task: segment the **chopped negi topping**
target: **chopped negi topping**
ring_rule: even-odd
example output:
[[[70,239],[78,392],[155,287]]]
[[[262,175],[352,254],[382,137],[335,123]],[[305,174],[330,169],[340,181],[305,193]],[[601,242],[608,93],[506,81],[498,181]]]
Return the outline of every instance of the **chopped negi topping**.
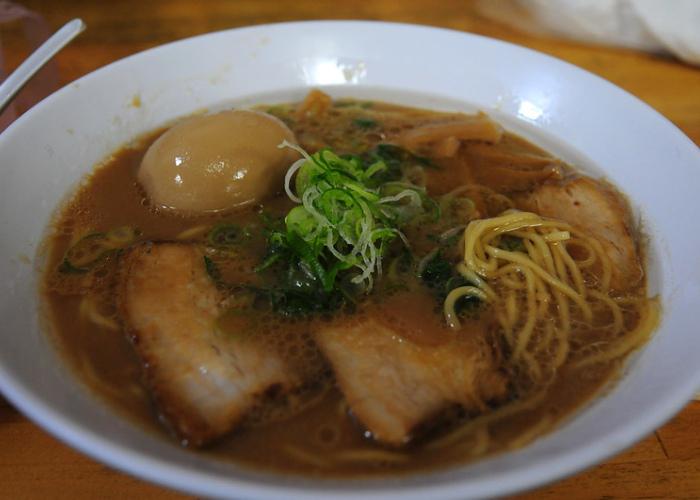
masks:
[[[290,210],[284,219],[284,227],[271,231],[268,238],[266,259],[258,266],[259,273],[274,266],[286,267],[286,282],[271,295],[273,304],[278,309],[297,311],[322,308],[332,309],[357,295],[371,291],[375,280],[382,272],[382,260],[392,242],[408,243],[401,230],[402,225],[421,217],[438,217],[439,210],[435,202],[428,197],[423,187],[401,180],[400,160],[388,154],[389,149],[377,149],[364,157],[349,155],[339,156],[328,148],[311,155],[297,146],[285,142],[280,147],[291,147],[304,156],[290,167],[285,180],[285,189],[290,199],[300,204]]]
[[[59,267],[59,271],[65,273],[84,273],[88,271],[106,256],[127,247],[136,239],[138,232],[133,228],[126,226],[118,227],[107,232],[91,232],[84,236],[74,244],[66,251],[63,261]]]

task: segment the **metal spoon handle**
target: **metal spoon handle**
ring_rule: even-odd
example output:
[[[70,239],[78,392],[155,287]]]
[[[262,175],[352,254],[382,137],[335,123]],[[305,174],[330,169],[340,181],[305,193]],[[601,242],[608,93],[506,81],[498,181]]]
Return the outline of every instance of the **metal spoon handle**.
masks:
[[[85,25],[81,19],[74,19],[66,24],[48,39],[36,50],[11,74],[0,85],[0,113],[6,108],[16,95],[35,74],[58,52],[85,29]]]

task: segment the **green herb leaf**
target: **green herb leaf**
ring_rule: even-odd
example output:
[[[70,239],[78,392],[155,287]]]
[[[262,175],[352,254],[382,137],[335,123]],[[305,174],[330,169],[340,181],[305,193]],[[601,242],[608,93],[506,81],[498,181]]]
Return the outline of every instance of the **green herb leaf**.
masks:
[[[501,236],[498,247],[504,250],[516,252],[526,252],[525,246],[521,238],[512,235],[506,234]]]
[[[241,243],[246,238],[247,234],[245,230],[234,224],[227,223],[223,223],[215,226],[209,233],[207,239],[210,245],[219,248],[225,248],[235,246]]]
[[[77,268],[72,265],[65,257],[58,268],[58,271],[65,274],[82,274],[86,273],[89,269],[81,268]]]
[[[222,280],[221,271],[211,258],[205,256],[203,257],[204,261],[205,269],[207,273],[214,282],[218,285],[222,284]]]
[[[377,157],[389,162],[408,163],[418,164],[427,167],[434,167],[431,161],[427,158],[416,155],[408,150],[396,145],[383,143],[376,146],[373,152]]]
[[[353,124],[359,128],[367,130],[368,129],[374,128],[378,126],[378,122],[376,120],[368,118],[357,118],[353,120]]]
[[[442,291],[442,287],[448,282],[453,275],[453,265],[443,256],[441,252],[438,252],[424,267],[421,273],[420,277],[426,285],[433,289]]]
[[[444,257],[440,250],[435,255],[424,267],[420,277],[427,286],[433,290],[439,303],[442,303],[447,295],[456,288],[474,284],[457,272],[451,262]],[[456,311],[460,314],[478,314],[478,309],[482,302],[476,297],[471,296],[460,299],[456,305]]]

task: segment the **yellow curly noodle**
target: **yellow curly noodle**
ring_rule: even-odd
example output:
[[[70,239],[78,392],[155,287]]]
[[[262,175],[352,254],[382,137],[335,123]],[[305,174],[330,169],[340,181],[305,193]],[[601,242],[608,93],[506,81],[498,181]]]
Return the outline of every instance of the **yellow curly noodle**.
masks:
[[[517,376],[516,398],[492,412],[477,417],[427,446],[437,448],[472,439],[470,446],[488,450],[488,426],[495,421],[535,407],[542,401],[561,368],[567,363],[567,369],[583,369],[595,364],[616,362],[646,341],[658,322],[659,308],[655,300],[632,294],[614,294],[610,289],[612,265],[601,244],[564,222],[545,218],[533,213],[509,209],[496,217],[474,220],[469,223],[459,244],[463,246],[463,259],[457,266],[457,271],[472,284],[451,290],[444,302],[444,315],[447,323],[456,330],[462,328],[454,305],[463,297],[477,297],[492,308],[498,324],[498,334],[504,347],[507,369]],[[522,439],[531,440],[548,428],[550,422],[537,421],[531,429],[507,446],[518,447]],[[518,238],[523,244],[518,251],[503,249],[501,243],[505,235]],[[591,335],[600,340],[591,343]]]

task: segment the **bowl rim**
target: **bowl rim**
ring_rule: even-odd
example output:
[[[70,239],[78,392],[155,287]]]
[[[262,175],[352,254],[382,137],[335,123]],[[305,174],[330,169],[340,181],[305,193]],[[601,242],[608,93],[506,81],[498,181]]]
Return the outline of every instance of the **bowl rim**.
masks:
[[[372,498],[424,498],[428,492],[447,498],[461,498],[465,494],[480,496],[506,495],[544,485],[585,469],[627,448],[661,425],[687,404],[700,385],[700,370],[691,378],[678,385],[675,391],[660,395],[656,405],[636,419],[635,425],[616,433],[615,446],[605,445],[602,438],[574,451],[566,450],[557,461],[541,460],[507,473],[494,489],[494,483],[470,482],[471,489],[466,493],[464,481],[456,480],[443,485],[397,484],[380,479],[360,480],[323,480],[321,486],[311,488],[306,484],[263,484],[259,481],[237,478],[223,480],[205,472],[194,471],[187,467],[173,464],[163,459],[152,458],[113,442],[108,438],[83,429],[69,418],[43,401],[20,380],[16,380],[0,364],[0,391],[10,402],[35,423],[63,442],[100,461],[127,473],[167,487],[195,494],[226,496],[232,494],[262,496],[274,495],[289,498],[325,497],[330,495],[336,498],[354,498],[360,493]],[[23,115],[1,135],[6,136],[18,125],[32,119],[37,109],[69,92],[74,86],[89,82],[108,70],[115,70],[142,56],[169,50],[192,41],[221,36],[227,33],[274,29],[299,28],[304,29],[311,25],[352,26],[371,26],[374,30],[390,26],[429,33],[444,32],[456,36],[481,40],[501,45],[517,53],[523,51],[573,69],[580,76],[593,77],[596,83],[632,99],[663,124],[675,140],[697,147],[673,123],[640,99],[602,78],[572,64],[549,55],[505,41],[457,30],[416,24],[381,21],[341,20],[315,20],[261,24],[218,31],[185,38],[151,48],[110,63],[68,84],[43,100]],[[471,465],[467,464],[449,469],[454,471]],[[429,473],[419,473],[419,477],[429,476]],[[210,483],[206,489],[201,486],[205,483]]]

